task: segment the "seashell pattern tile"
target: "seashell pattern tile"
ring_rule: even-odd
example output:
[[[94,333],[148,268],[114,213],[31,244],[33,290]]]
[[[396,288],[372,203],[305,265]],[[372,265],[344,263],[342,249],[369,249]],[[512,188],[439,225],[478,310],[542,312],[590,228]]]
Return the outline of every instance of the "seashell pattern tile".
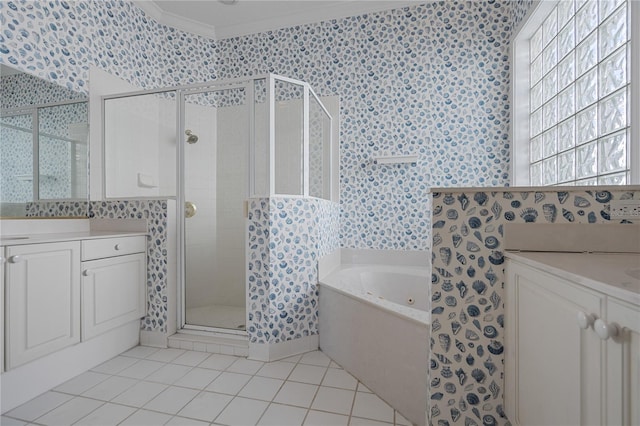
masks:
[[[317,259],[339,248],[338,231],[339,204],[319,199],[286,198],[250,199],[248,225],[248,255],[249,321],[247,328],[251,343],[276,343],[317,334],[318,303],[317,280]]]
[[[504,257],[502,248],[504,224],[509,222],[526,223],[609,223],[609,204],[611,200],[628,199],[640,199],[640,191],[616,190],[599,190],[595,187],[589,190],[520,192],[507,190],[493,191],[486,189],[472,190],[462,193],[433,193],[432,259],[433,263],[431,293],[432,307],[431,350],[429,370],[430,382],[429,416],[432,424],[445,425],[461,424],[478,425],[508,424],[503,409],[503,384],[504,338],[503,334],[504,304]]]

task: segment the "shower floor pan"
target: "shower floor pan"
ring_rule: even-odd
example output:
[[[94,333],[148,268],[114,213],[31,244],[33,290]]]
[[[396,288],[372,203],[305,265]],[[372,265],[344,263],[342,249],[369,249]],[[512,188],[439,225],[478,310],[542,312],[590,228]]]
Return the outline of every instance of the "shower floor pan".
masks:
[[[245,307],[221,305],[214,304],[186,309],[186,324],[237,330],[245,330],[246,324],[246,314]]]

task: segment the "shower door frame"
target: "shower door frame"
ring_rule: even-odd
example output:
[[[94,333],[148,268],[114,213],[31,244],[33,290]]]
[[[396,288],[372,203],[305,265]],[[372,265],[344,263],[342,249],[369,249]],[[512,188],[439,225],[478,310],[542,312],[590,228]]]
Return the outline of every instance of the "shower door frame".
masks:
[[[251,197],[254,189],[255,137],[255,99],[254,88],[256,80],[269,78],[267,74],[263,76],[249,77],[200,84],[178,91],[178,128],[179,142],[177,152],[177,198],[176,209],[178,225],[177,229],[178,275],[178,293],[177,297],[178,319],[177,329],[182,333],[203,334],[201,333],[227,335],[248,336],[247,330],[240,330],[191,324],[186,323],[186,289],[187,285],[186,250],[186,218],[184,206],[186,202],[185,187],[185,151],[186,137],[184,132],[186,119],[185,96],[227,90],[245,88],[246,97],[246,103],[249,109],[248,185],[246,189],[246,198]],[[245,262],[244,274],[245,300],[245,324],[248,324],[248,301],[246,297],[248,290],[246,257],[247,259],[247,228],[245,225],[244,230]]]
[[[248,337],[248,331],[186,324],[186,308],[185,297],[186,285],[185,206],[184,151],[186,141],[185,132],[185,96],[195,94],[242,87],[247,91],[247,101],[249,109],[248,189],[247,198],[266,198],[280,196],[295,198],[309,198],[309,116],[310,100],[313,96],[329,120],[329,150],[328,175],[333,179],[334,169],[338,165],[333,162],[334,144],[333,139],[334,119],[318,96],[307,82],[270,73],[237,78],[153,89],[146,89],[101,96],[102,141],[105,139],[105,101],[133,96],[167,93],[175,93],[177,98],[176,107],[176,139],[177,143],[176,156],[176,195],[159,198],[176,199],[176,248],[177,256],[176,287],[176,329],[184,334],[233,335],[237,337]],[[275,80],[301,85],[304,90],[303,101],[303,136],[302,140],[303,160],[303,176],[302,195],[276,193],[275,182]],[[268,113],[268,130],[267,139],[269,158],[267,164],[266,176],[269,180],[269,189],[264,193],[256,193],[255,177],[256,169],[255,148],[256,144],[255,125],[256,104],[255,85],[258,80],[265,80],[265,101]],[[101,161],[102,168],[100,180],[101,198],[105,200],[117,199],[124,200],[157,199],[158,196],[115,197],[106,197],[105,143],[101,143]],[[337,190],[331,182],[328,197],[323,198],[337,202]],[[248,297],[248,266],[245,261],[245,293]],[[245,319],[248,326],[249,300],[245,296]],[[245,259],[248,259],[248,247],[246,243],[248,229],[245,225]],[[247,206],[245,201],[245,220],[247,216]]]
[[[309,198],[309,145],[310,141],[309,122],[310,101],[312,96],[329,120],[329,128],[334,129],[334,119],[308,82],[271,73],[257,75],[191,85],[181,87],[176,90],[179,98],[178,107],[179,112],[177,130],[179,143],[177,153],[177,199],[178,274],[177,331],[190,334],[231,335],[248,337],[248,331],[196,325],[186,323],[186,268],[185,193],[184,180],[185,116],[184,99],[186,95],[243,87],[247,90],[247,101],[249,108],[248,190],[247,199],[259,197],[267,198],[281,196],[293,198]],[[303,90],[302,106],[303,116],[302,155],[303,181],[301,194],[286,194],[277,192],[275,170],[276,151],[275,110],[276,90],[275,85],[276,81],[299,85]],[[265,103],[267,107],[268,131],[266,142],[269,156],[266,173],[269,185],[266,193],[256,193],[256,160],[255,156],[256,146],[255,122],[256,106],[255,83],[260,80],[265,80]],[[328,176],[333,176],[335,164],[333,164],[333,130],[329,130]],[[249,302],[248,298],[249,288],[246,278],[249,272],[245,261],[245,321],[249,325]],[[334,185],[330,183],[328,196],[326,199],[335,201]],[[248,229],[245,225],[245,259],[249,257],[247,241]],[[244,216],[247,221],[248,201],[245,201]]]

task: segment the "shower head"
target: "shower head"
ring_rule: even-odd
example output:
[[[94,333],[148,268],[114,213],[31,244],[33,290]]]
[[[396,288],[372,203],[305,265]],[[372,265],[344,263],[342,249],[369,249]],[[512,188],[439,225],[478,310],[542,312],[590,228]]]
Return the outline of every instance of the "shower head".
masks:
[[[194,134],[193,134],[191,130],[186,130],[185,133],[188,137],[186,141],[190,144],[195,144],[198,140],[198,136]]]

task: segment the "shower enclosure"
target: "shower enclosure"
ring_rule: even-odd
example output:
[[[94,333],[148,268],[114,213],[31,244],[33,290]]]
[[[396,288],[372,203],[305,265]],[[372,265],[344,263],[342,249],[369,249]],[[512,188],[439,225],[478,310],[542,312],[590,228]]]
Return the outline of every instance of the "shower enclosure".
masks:
[[[181,120],[185,141],[179,148],[183,166],[179,195],[179,205],[184,205],[182,225],[184,283],[182,287],[183,309],[182,328],[201,330],[219,329],[227,333],[244,334],[247,314],[246,249],[246,231],[247,199],[278,195],[330,197],[331,117],[309,85],[303,82],[275,75],[268,75],[250,79],[216,83],[211,86],[191,89],[181,94]]]
[[[105,194],[107,198],[176,197],[177,211],[179,303],[178,328],[190,332],[212,331],[246,336],[247,308],[247,209],[249,199],[278,196],[331,198],[333,192],[331,175],[332,143],[332,119],[328,111],[307,83],[272,74],[254,77],[104,97],[105,172],[116,176],[111,180],[105,175]],[[133,153],[133,147],[146,154],[121,156],[123,152]]]

